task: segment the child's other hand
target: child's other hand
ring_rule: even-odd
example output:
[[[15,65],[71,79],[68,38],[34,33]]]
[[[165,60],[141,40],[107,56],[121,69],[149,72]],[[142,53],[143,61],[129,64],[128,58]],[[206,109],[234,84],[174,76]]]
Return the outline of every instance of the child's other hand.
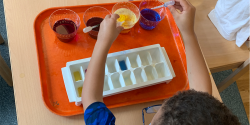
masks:
[[[175,0],[175,3],[172,7],[171,5],[169,6],[168,7],[172,14],[178,27],[182,33],[185,33],[194,32],[194,26],[195,10],[196,10],[194,6],[187,0]],[[178,9],[179,11],[179,12],[177,11]]]
[[[98,40],[103,41],[101,42],[106,42],[106,41],[112,44],[119,34],[123,29],[123,27],[121,26],[117,26],[117,20],[119,17],[119,15],[117,14],[113,14],[111,15],[107,15],[103,21],[102,22],[100,26],[100,29],[98,35]]]

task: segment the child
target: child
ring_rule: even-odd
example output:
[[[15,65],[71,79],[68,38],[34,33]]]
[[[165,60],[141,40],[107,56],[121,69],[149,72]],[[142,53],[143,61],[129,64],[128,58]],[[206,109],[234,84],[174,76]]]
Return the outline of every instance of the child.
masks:
[[[189,82],[191,90],[183,92],[181,92],[164,102],[159,110],[155,115],[150,125],[224,125],[235,125],[240,124],[236,116],[235,116],[220,102],[211,96],[212,90],[210,78],[195,34],[194,29],[195,8],[186,0],[175,0],[175,5],[169,7],[170,10],[182,34],[184,41],[186,51]],[[110,47],[119,34],[124,28],[120,26],[116,27],[116,21],[120,16],[114,14],[110,15],[107,15],[101,24],[97,40],[88,68],[83,86],[82,95],[82,103],[85,111],[84,118],[87,125],[115,125],[115,118],[111,111],[107,108],[103,102],[103,89],[105,66],[106,58]]]

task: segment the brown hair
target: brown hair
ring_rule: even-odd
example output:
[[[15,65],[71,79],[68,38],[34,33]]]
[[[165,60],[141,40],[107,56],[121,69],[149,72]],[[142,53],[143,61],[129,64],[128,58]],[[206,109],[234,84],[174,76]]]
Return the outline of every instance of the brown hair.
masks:
[[[163,103],[162,108],[162,113],[160,119],[159,117],[158,125],[240,125],[238,118],[234,115],[231,112],[225,105],[207,93],[202,92],[198,92],[194,90],[190,90],[186,91],[180,92],[179,93]]]

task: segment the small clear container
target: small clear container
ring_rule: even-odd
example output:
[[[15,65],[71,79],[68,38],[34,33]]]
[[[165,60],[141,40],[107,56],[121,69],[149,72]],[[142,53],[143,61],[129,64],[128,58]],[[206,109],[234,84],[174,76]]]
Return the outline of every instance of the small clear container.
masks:
[[[123,25],[124,29],[121,33],[128,33],[131,29],[138,21],[140,17],[140,12],[137,6],[134,4],[130,2],[119,2],[117,3],[113,6],[112,11],[113,15],[115,13],[119,15],[121,17],[116,21],[121,22],[122,22],[122,27]]]
[[[166,14],[166,8],[164,7],[159,8],[155,9],[150,9],[155,7],[158,6],[163,5],[164,3],[160,1],[156,0],[144,0],[140,3],[139,8],[141,16],[140,20],[139,21],[140,26],[144,29],[149,30],[151,30],[155,28],[161,20],[163,20]]]
[[[81,23],[80,18],[77,13],[69,9],[58,9],[51,14],[49,18],[49,23],[51,28],[54,32],[59,40],[63,42],[69,42],[73,40]]]
[[[97,39],[98,34],[100,26],[100,24],[102,21],[106,16],[106,15],[111,14],[106,8],[98,6],[93,6],[95,7],[91,7],[86,10],[83,16],[83,20],[86,27],[88,26],[92,26],[99,25],[98,27],[94,28],[90,31],[88,32],[89,36],[95,39]]]

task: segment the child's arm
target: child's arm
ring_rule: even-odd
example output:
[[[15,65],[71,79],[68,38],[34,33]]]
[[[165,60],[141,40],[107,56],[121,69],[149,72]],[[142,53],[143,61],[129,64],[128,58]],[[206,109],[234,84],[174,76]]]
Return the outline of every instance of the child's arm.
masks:
[[[180,30],[182,34],[185,46],[187,60],[188,78],[189,78],[190,88],[199,91],[208,92],[210,95],[212,92],[212,87],[209,74],[206,65],[196,37],[194,30],[194,26],[195,8],[189,1],[185,0],[175,0],[176,4],[172,6],[168,6],[176,22],[178,27]],[[177,8],[180,12],[180,13],[176,10]]]
[[[83,82],[82,95],[82,103],[85,111],[90,104],[91,104],[95,102],[103,102],[103,90],[105,71],[105,64],[108,52],[113,42],[117,37],[119,34],[123,29],[123,27],[119,26],[118,28],[116,25],[116,21],[119,17],[119,15],[115,14],[111,15],[107,15],[101,24],[99,33],[98,34],[98,38],[96,43],[94,49],[87,71],[84,83]]]

